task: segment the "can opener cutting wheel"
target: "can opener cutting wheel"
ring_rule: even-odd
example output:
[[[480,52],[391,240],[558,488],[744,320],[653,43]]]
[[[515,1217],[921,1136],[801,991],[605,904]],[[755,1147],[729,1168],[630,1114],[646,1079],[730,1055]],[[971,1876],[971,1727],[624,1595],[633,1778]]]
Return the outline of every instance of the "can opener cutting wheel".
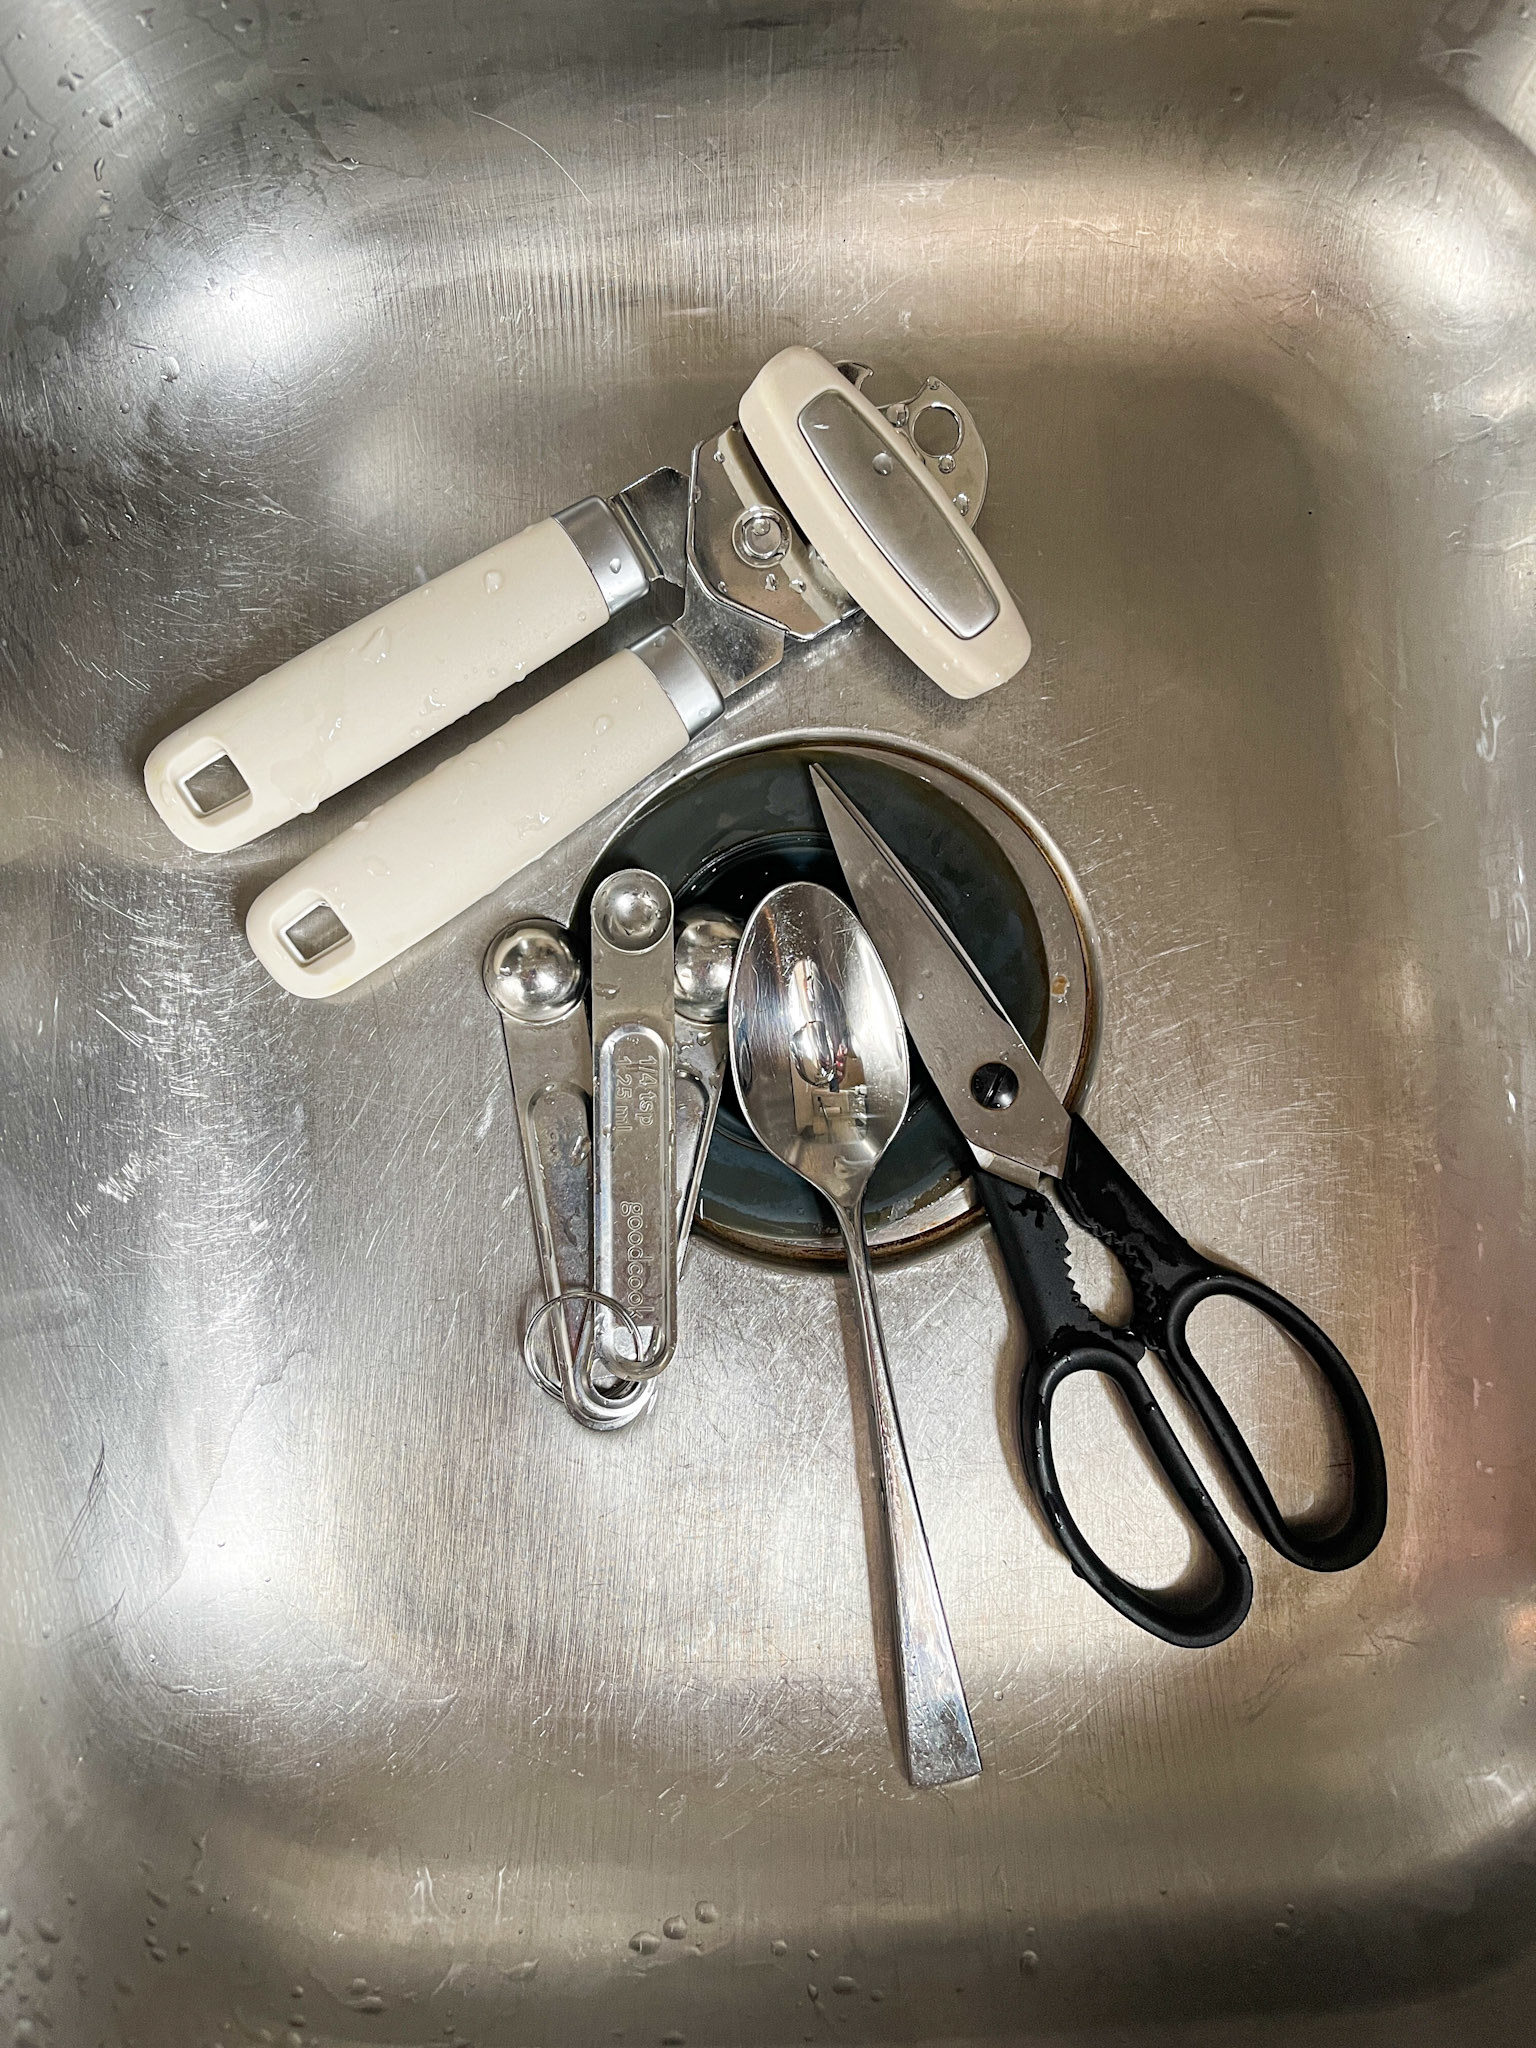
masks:
[[[187,845],[212,852],[241,846],[301,814],[439,730],[580,640],[661,583],[682,593],[681,617],[606,660],[445,762],[299,864],[257,898],[246,919],[251,947],[281,986],[303,997],[336,994],[385,964],[513,876],[667,762],[719,716],[729,698],[775,671],[789,641],[810,642],[863,611],[948,694],[969,698],[1007,681],[1029,657],[1029,635],[1005,584],[970,530],[986,491],[987,455],[965,403],[934,377],[909,401],[877,409],[861,389],[871,372],[792,346],[766,363],[742,398],[738,421],[694,448],[688,476],[663,466],[608,500],[588,498],[408,594],[254,682],[159,744],[145,766],[146,787],[163,820]]]

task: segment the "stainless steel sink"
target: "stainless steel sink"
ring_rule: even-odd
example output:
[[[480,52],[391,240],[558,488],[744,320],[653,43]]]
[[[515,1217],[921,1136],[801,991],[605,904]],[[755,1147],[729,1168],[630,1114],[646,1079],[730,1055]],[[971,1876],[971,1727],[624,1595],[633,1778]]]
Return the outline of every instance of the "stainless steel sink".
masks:
[[[1536,1979],[1536,1591],[1533,1587],[1536,1046],[1527,834],[1536,786],[1536,18],[1521,4],[939,3],[344,4],[13,2],[0,10],[3,811],[5,1745],[0,2012],[19,2042],[73,2044],[1015,2042],[1071,2044],[1506,2044],[1528,2039]],[[615,1438],[580,1433],[513,1363],[534,1274],[502,1050],[478,962],[498,925],[571,887],[617,819],[351,997],[309,1007],[279,993],[245,951],[239,917],[261,885],[422,765],[401,765],[246,854],[204,860],[169,840],[138,780],[154,740],[275,660],[547,510],[687,452],[780,345],[802,339],[879,364],[890,392],[933,369],[971,401],[992,455],[982,533],[1037,636],[1019,680],[968,706],[944,700],[866,628],[818,645],[713,735],[717,749],[789,729],[856,728],[915,741],[995,777],[1059,844],[1096,920],[1103,1001],[1093,1120],[1179,1225],[1305,1301],[1354,1357],[1383,1423],[1395,1492],[1388,1540],[1364,1569],[1313,1580],[1262,1551],[1252,1619],[1221,1649],[1192,1655],[1142,1637],[1080,1587],[1025,1505],[1009,1420],[1019,1355],[988,1238],[974,1232],[886,1275],[882,1297],[913,1461],[986,1767],[973,1787],[916,1794],[900,1778],[872,1617],[843,1277],[697,1248],[682,1294],[685,1340],[649,1421]],[[1109,1407],[1082,1402],[1073,1496],[1117,1558],[1173,1578],[1188,1556]],[[1293,1502],[1327,1450],[1292,1368],[1239,1326],[1206,1333],[1225,1390]]]

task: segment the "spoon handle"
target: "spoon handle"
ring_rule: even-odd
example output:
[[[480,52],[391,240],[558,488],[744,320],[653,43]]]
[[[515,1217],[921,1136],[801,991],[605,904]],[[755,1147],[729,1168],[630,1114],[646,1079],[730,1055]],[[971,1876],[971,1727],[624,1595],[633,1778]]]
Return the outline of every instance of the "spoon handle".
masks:
[[[874,1291],[861,1203],[840,1213],[859,1316],[869,1407],[877,1455],[896,1642],[896,1662],[907,1772],[915,1787],[933,1787],[977,1777],[982,1767],[900,1429]]]

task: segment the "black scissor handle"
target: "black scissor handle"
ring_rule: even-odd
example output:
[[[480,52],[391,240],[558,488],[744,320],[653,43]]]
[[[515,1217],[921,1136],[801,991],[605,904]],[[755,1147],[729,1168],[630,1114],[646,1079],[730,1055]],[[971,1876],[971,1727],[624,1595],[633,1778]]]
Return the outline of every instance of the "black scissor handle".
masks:
[[[1270,1545],[1291,1562],[1314,1571],[1338,1571],[1359,1563],[1377,1547],[1385,1528],[1389,1500],[1385,1459],[1378,1428],[1364,1392],[1342,1352],[1311,1318],[1272,1287],[1214,1262],[1191,1247],[1084,1122],[1074,1114],[1067,1162],[1059,1186],[1072,1217],[1116,1253],[1129,1279],[1135,1307],[1132,1326],[1197,1413],[1251,1516]],[[1349,1499],[1336,1526],[1319,1532],[1285,1518],[1244,1437],[1188,1344],[1187,1323],[1195,1307],[1214,1296],[1236,1299],[1260,1311],[1307,1356],[1325,1381],[1343,1426],[1351,1463]]]
[[[1204,1648],[1225,1640],[1243,1622],[1252,1600],[1252,1579],[1248,1563],[1139,1370],[1144,1345],[1103,1324],[1082,1304],[1070,1279],[1065,1229],[1045,1195],[1013,1187],[983,1172],[976,1175],[1024,1320],[1030,1348],[1019,1391],[1020,1446],[1030,1487],[1075,1572],[1112,1607],[1143,1629],[1178,1647]],[[1085,1370],[1111,1379],[1127,1401],[1141,1437],[1193,1523],[1216,1568],[1214,1587],[1191,1600],[1139,1587],[1111,1568],[1089,1544],[1068,1507],[1056,1470],[1051,1425],[1053,1398],[1067,1379]]]

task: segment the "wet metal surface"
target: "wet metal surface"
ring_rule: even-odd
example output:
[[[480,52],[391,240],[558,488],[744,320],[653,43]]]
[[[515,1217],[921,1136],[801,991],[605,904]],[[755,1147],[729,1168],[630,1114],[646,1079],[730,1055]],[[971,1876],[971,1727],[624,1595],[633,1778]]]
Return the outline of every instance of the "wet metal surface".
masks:
[[[1536,1786],[1532,1145],[1536,1071],[1527,841],[1534,777],[1536,30],[1519,5],[838,5],[119,5],[0,7],[0,854],[4,1590],[0,2018],[51,2043],[733,2041],[1499,2045],[1529,2025]],[[681,1344],[655,1415],[614,1439],[589,1435],[529,1386],[514,1349],[535,1270],[501,1044],[478,981],[484,946],[512,914],[568,902],[613,821],[554,857],[544,902],[490,901],[379,979],[328,1005],[290,1001],[245,952],[239,919],[262,885],[460,739],[449,734],[265,844],[209,860],[174,845],[146,804],[138,771],[152,742],[230,689],[419,580],[714,428],[769,353],[799,339],[880,366],[877,400],[934,366],[972,405],[992,466],[980,537],[1017,594],[1037,651],[1012,687],[964,706],[942,698],[864,625],[789,654],[771,689],[733,707],[706,746],[817,724],[913,738],[997,777],[1055,835],[1097,920],[1106,995],[1091,1118],[1175,1223],[1303,1300],[1356,1362],[1387,1437],[1395,1516],[1365,1568],[1319,1581],[1261,1555],[1251,1621],[1209,1655],[1150,1642],[1080,1588],[1028,1513],[1006,1430],[1018,1355],[984,1234],[882,1274],[881,1300],[905,1431],[986,1770],[944,1795],[904,1786],[875,1648],[843,1275],[757,1267],[701,1240],[680,1291]],[[1175,1577],[1186,1552],[1107,1407],[1072,1419],[1074,1500],[1098,1549]],[[1238,1324],[1206,1333],[1224,1395],[1292,1508],[1327,1448],[1302,1384]]]

